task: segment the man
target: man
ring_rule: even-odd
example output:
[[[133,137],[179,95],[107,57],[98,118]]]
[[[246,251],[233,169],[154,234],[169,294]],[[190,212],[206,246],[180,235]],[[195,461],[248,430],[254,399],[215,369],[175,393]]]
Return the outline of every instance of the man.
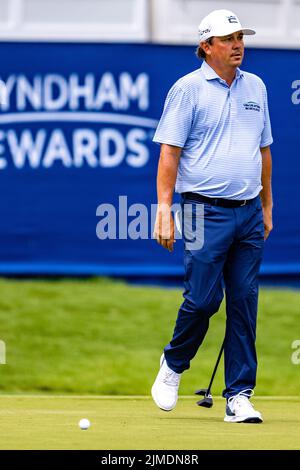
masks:
[[[201,68],[179,79],[169,92],[153,141],[162,144],[157,177],[158,209],[154,234],[158,242],[165,248],[172,252],[174,241],[174,224],[171,212],[172,198],[176,181],[176,191],[182,195],[182,208],[191,205],[194,219],[197,206],[202,205],[204,217],[204,240],[202,248],[194,249],[187,245],[186,236],[184,254],[185,276],[184,302],[180,307],[172,340],[164,349],[158,374],[152,388],[152,396],[156,404],[165,411],[169,411],[176,406],[181,373],[190,367],[190,363],[202,342],[208,329],[210,317],[217,312],[223,297],[223,282],[226,296],[225,375],[226,387],[222,395],[227,399],[225,418],[226,422],[262,422],[263,418],[249,401],[256,383],[257,360],[255,345],[258,292],[258,276],[265,241],[272,228],[271,155],[269,147],[272,141],[266,89],[261,79],[255,75],[238,69],[244,57],[243,34],[256,34],[253,30],[243,28],[235,14],[227,10],[216,10],[203,19],[199,27],[200,42],[196,54],[204,59]]]

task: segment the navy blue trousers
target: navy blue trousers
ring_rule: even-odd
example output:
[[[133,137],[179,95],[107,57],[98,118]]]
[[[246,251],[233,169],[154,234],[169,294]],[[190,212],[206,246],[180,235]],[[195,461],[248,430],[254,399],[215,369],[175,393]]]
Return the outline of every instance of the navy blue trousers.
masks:
[[[181,373],[190,367],[190,361],[196,354],[208,330],[210,317],[218,311],[224,295],[223,289],[225,285],[226,307],[226,328],[224,354],[225,368],[225,389],[222,396],[228,398],[247,388],[253,389],[256,383],[257,359],[255,344],[258,295],[258,275],[264,247],[264,228],[260,196],[248,204],[237,208],[226,208],[203,203],[203,225],[204,243],[200,249],[192,249],[187,244],[187,239],[183,237],[185,242],[184,259],[185,270],[183,302],[179,310],[172,340],[164,349],[165,356],[168,366],[177,373]],[[192,217],[195,217],[196,205],[200,203],[186,198],[182,200],[182,208],[189,204],[192,209]]]

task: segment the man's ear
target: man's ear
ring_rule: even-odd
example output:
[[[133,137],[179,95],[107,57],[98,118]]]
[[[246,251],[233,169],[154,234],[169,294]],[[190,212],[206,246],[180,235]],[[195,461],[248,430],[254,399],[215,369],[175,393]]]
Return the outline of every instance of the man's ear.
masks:
[[[210,47],[209,43],[206,41],[204,41],[200,43],[201,48],[203,49],[206,54],[206,55],[210,55],[211,54]]]

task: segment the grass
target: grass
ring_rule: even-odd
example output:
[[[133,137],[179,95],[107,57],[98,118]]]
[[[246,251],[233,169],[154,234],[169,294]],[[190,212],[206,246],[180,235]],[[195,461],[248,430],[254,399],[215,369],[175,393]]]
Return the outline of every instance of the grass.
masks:
[[[0,281],[0,339],[6,342],[8,364],[0,366],[0,392],[5,393],[52,393],[126,395],[148,395],[158,367],[159,358],[164,345],[168,343],[173,330],[178,308],[182,300],[181,290],[132,286],[104,279],[44,281],[30,280],[1,280]],[[260,294],[257,342],[259,365],[256,395],[299,395],[299,377],[300,365],[293,365],[291,361],[292,350],[291,345],[295,339],[300,339],[299,318],[300,291],[263,289]],[[190,395],[197,389],[207,385],[224,333],[225,314],[223,305],[219,313],[212,318],[208,334],[197,356],[192,362],[190,370],[183,375],[180,393]],[[224,387],[222,366],[217,375],[214,387],[214,394],[220,394]]]
[[[37,449],[83,449],[113,450],[118,449],[134,450],[141,449],[195,449],[248,449],[300,449],[300,399],[254,399],[255,406],[263,413],[265,420],[264,424],[233,424],[223,422],[224,406],[223,400],[217,398],[212,409],[197,408],[194,398],[181,398],[175,410],[168,414],[156,408],[149,397],[134,398],[108,397],[92,397],[6,396],[1,396],[0,405],[0,416],[2,428],[6,431],[1,436],[0,449],[18,450]],[[83,416],[91,420],[91,427],[86,431],[79,430],[78,423]]]

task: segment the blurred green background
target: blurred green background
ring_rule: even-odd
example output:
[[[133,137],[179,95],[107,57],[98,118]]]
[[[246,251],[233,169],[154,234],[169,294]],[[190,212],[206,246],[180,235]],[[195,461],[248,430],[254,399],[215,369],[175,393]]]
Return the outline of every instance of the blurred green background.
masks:
[[[159,360],[163,347],[171,338],[178,310],[182,300],[182,289],[137,286],[106,279],[94,278],[85,280],[0,280],[0,320],[1,328],[0,339],[6,343],[7,355],[7,364],[0,366],[0,391],[5,392],[96,394],[113,395],[148,395],[159,366]],[[300,292],[292,289],[271,289],[261,288],[259,300],[259,314],[257,336],[257,347],[259,362],[256,395],[299,395],[299,384],[300,366],[292,364],[292,342],[298,338],[296,328],[300,302]],[[190,395],[198,388],[207,386],[224,334],[225,314],[223,301],[221,310],[212,319],[208,334],[189,370],[183,374],[180,393]],[[220,395],[224,386],[223,364],[218,371],[213,390],[214,395]]]

